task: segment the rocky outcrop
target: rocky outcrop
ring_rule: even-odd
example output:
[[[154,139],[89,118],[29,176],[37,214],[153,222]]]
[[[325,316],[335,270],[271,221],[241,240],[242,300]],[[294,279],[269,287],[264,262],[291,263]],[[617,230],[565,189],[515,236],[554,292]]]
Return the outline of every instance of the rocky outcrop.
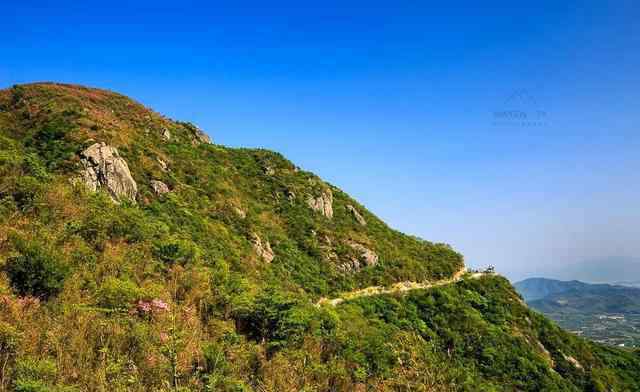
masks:
[[[351,205],[347,205],[347,210],[352,214],[354,218],[360,225],[365,226],[366,226],[366,221],[363,216],[359,213],[357,209]]]
[[[260,236],[254,233],[252,236],[252,242],[254,250],[258,256],[268,263],[272,262],[275,256],[275,255],[268,240],[263,241]]]
[[[268,176],[274,176],[275,174],[276,173],[274,168],[270,166],[266,166],[264,167],[263,168],[264,174]]]
[[[170,192],[169,188],[164,182],[156,180],[151,180],[150,184],[153,190],[156,194],[157,195],[161,195]]]
[[[348,241],[347,245],[357,252],[357,257],[352,257],[348,260],[340,265],[338,268],[344,272],[354,272],[359,270],[365,267],[369,267],[377,265],[379,258],[375,252],[359,243],[352,241]]]
[[[563,353],[562,354],[565,360],[575,367],[575,368],[579,370],[583,370],[584,369],[580,362],[575,358],[572,356],[568,356]]]
[[[170,141],[172,137],[171,133],[170,132],[167,128],[162,128],[161,131],[162,138],[166,141]]]
[[[158,163],[160,166],[162,170],[166,172],[168,169],[168,165],[165,161],[158,157],[159,158],[156,158]]]
[[[314,198],[314,197],[309,196],[307,200],[309,207],[315,211],[319,212],[327,218],[332,219],[333,217],[333,196],[331,190],[327,189],[319,196]]]
[[[81,163],[83,167],[81,174],[81,181],[92,191],[96,191],[101,188],[107,191],[112,199],[116,202],[123,200],[128,200],[135,203],[137,194],[137,185],[132,177],[126,161],[120,156],[116,148],[109,146],[104,143],[95,143],[81,153]]]
[[[202,143],[208,144],[212,144],[212,141],[208,135],[203,131],[199,128],[196,127],[195,138],[197,142]]]

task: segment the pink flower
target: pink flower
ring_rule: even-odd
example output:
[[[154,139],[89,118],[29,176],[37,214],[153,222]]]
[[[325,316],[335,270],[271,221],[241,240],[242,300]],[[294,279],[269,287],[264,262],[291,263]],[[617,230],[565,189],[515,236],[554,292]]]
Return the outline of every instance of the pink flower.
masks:
[[[159,299],[154,299],[151,303],[151,304],[156,310],[161,311],[167,311],[170,309],[169,308],[168,304],[163,301]]]
[[[159,299],[154,299],[151,301],[147,301],[139,300],[136,305],[135,309],[130,310],[132,313],[151,314],[158,312],[163,312],[169,310],[169,305],[163,301]]]
[[[140,300],[137,304],[137,307],[140,312],[147,313],[151,312],[152,308],[151,309],[151,305],[149,302]]]

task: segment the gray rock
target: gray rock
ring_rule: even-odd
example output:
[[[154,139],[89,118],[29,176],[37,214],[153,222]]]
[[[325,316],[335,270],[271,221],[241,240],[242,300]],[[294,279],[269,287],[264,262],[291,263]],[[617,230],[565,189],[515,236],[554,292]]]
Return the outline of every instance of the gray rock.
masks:
[[[315,211],[319,212],[327,218],[332,219],[333,217],[333,209],[332,205],[333,201],[333,196],[331,191],[332,190],[328,189],[319,196],[315,198],[310,196],[307,200],[309,207]]]
[[[125,159],[121,158],[116,148],[109,146],[103,142],[93,144],[81,153],[81,163],[84,169],[81,173],[81,181],[92,191],[96,191],[101,188],[105,189],[116,203],[124,199],[128,200],[135,203],[137,194],[137,185],[132,177]]]
[[[272,262],[275,256],[270,244],[269,241],[263,241],[258,234],[252,233],[252,241],[254,250],[258,256],[268,263]]]
[[[353,241],[350,241],[346,243],[359,254],[357,258],[352,258],[347,262],[345,266],[349,267],[350,271],[359,269],[365,267],[369,267],[377,265],[379,258],[377,254],[363,245]]]
[[[268,176],[272,176],[275,175],[275,169],[269,166],[265,166],[263,169],[265,174]]]
[[[165,193],[171,192],[169,188],[164,182],[156,180],[151,180],[150,184],[154,192],[158,195],[167,194]]]
[[[359,224],[363,226],[366,226],[366,221],[362,215],[358,212],[356,208],[351,205],[347,205],[347,209],[354,217]]]
[[[162,136],[165,141],[170,141],[172,136],[170,132],[167,128],[162,128],[161,133]]]
[[[212,144],[212,141],[209,136],[200,129],[198,127],[197,130],[195,134],[196,139],[201,143],[210,144]]]

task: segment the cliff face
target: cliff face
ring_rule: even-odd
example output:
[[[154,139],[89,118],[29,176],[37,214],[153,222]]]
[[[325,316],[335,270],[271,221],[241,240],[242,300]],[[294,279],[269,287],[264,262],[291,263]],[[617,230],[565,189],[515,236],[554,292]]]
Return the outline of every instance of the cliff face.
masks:
[[[569,335],[528,309],[506,281],[496,275],[473,279],[450,279],[464,266],[462,257],[447,245],[428,242],[397,232],[336,187],[299,168],[278,154],[266,150],[234,149],[212,144],[207,134],[192,124],[170,120],[119,94],[77,86],[54,84],[31,84],[0,91],[0,361],[0,390],[258,390],[262,391],[441,390],[491,391],[496,390],[634,390],[636,380],[628,375],[640,369],[637,354],[602,348]],[[333,306],[316,305],[321,297],[336,298],[374,286],[392,286],[400,282],[416,282],[405,287],[431,287],[424,282],[452,282],[428,289],[402,290],[403,295],[360,296]]]

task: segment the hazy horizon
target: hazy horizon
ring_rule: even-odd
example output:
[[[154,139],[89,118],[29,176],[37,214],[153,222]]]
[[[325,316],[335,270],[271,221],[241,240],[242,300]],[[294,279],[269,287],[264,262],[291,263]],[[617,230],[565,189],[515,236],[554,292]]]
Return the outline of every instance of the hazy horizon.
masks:
[[[514,281],[535,276],[613,277],[640,270],[639,148],[640,34],[637,19],[640,13],[636,2],[544,2],[530,7],[497,1],[463,7],[439,7],[399,2],[391,7],[369,2],[343,7],[302,7],[289,3],[235,7],[224,5],[203,13],[198,7],[143,1],[115,7],[96,2],[76,3],[62,0],[53,7],[6,3],[0,48],[6,60],[0,63],[0,86],[44,80],[74,83],[110,89],[130,96],[157,111],[177,119],[194,122],[207,131],[217,143],[231,146],[262,147],[279,151],[295,163],[347,191],[396,229],[433,241],[449,243],[462,253],[471,266],[493,265]]]

